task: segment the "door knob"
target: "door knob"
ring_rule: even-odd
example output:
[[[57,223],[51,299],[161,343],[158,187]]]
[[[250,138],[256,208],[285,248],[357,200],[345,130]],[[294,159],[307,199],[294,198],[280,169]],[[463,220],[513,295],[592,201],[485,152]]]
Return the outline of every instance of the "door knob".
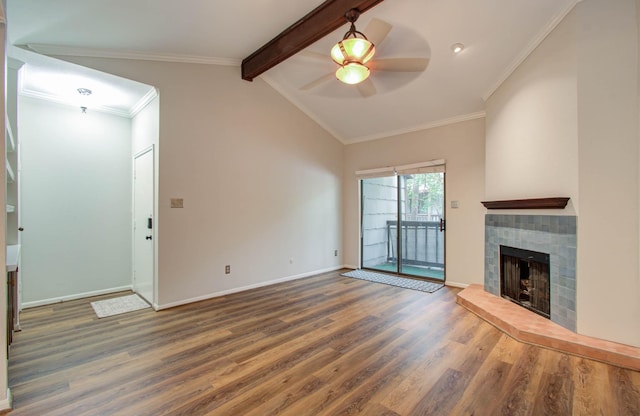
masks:
[[[152,236],[146,236],[145,239],[148,240],[152,240]]]
[[[18,230],[18,231],[22,232],[20,231],[24,231],[24,228],[23,227],[19,227]]]

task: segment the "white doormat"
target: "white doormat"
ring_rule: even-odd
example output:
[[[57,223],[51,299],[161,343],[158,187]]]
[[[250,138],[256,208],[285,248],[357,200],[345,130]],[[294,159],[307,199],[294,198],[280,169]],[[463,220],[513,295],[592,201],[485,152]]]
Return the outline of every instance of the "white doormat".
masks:
[[[115,298],[93,302],[91,304],[98,318],[101,318],[139,310],[150,307],[151,306],[137,295],[131,295]]]

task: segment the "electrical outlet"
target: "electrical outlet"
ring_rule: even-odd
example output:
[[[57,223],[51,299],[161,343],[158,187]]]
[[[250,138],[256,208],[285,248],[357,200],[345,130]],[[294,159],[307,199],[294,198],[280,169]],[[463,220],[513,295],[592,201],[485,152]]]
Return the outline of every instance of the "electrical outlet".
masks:
[[[230,265],[226,265],[225,268],[225,274],[230,274],[231,267]]]
[[[334,256],[336,256],[337,258],[338,254],[338,250],[336,250],[338,249],[334,250]]]

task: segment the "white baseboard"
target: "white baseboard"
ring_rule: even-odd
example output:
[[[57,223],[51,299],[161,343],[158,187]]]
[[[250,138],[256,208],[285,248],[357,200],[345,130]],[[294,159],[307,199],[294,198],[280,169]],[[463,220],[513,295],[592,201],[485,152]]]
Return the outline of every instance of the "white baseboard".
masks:
[[[65,296],[41,300],[29,302],[23,302],[21,306],[23,310],[24,309],[58,303],[78,299],[95,296],[132,290],[132,285],[125,286],[112,288],[88,292],[81,293]]]
[[[453,287],[457,288],[461,288],[463,289],[468,287],[470,285],[466,283],[453,282],[447,281],[445,282],[445,286]]]
[[[168,303],[160,305],[154,305],[154,309],[159,310],[167,309],[183,305],[197,302],[236,293],[258,288],[295,280],[320,274],[338,270],[348,267],[346,266],[338,266],[325,269],[313,271],[268,281],[262,282],[255,284],[226,290],[183,300]]]
[[[8,387],[7,390],[6,395],[6,399],[2,400],[0,400],[0,411],[8,410],[12,409],[12,396],[11,391]]]

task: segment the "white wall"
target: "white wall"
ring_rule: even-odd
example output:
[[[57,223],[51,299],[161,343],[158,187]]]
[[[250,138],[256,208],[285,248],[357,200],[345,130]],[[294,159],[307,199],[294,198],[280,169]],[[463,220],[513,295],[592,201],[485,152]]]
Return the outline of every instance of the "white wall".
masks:
[[[343,146],[325,131],[260,79],[251,83],[241,80],[239,68],[189,64],[64,57],[79,64],[156,86],[160,95],[159,208],[157,223],[159,306],[164,307],[207,297],[219,293],[339,267],[343,259],[332,254],[336,248],[341,254],[342,204],[341,197]],[[170,198],[184,198],[184,209],[170,209]],[[224,265],[231,265],[231,275],[224,275]]]
[[[79,108],[63,106],[36,99],[20,96],[19,101],[19,121],[21,149],[21,224],[26,230],[22,233],[21,274],[23,305],[26,306],[131,286],[131,123],[129,119],[90,111],[83,115]]]
[[[360,170],[422,162],[438,159],[446,160],[446,275],[447,282],[463,284],[482,283],[484,274],[484,208],[480,202],[484,195],[484,137],[485,125],[483,118],[379,140],[345,146],[344,180],[345,224],[343,233],[345,253],[345,263],[354,266],[359,266],[359,239],[358,235],[359,211],[358,181],[355,176],[355,171]],[[450,209],[452,199],[459,201],[459,209]]]
[[[157,95],[131,120],[132,130],[132,154],[134,155],[146,149],[152,145],[156,147],[158,146],[159,131],[159,98]]]
[[[638,263],[638,99],[637,95],[638,69],[637,23],[634,0],[587,0],[579,4],[577,10],[579,18],[578,39],[579,188],[580,206],[578,221],[578,332],[634,345],[640,347],[640,287]]]
[[[529,57],[500,87],[487,101],[486,114],[487,126],[486,137],[486,200],[495,200],[563,196],[571,197],[570,204],[566,209],[555,213],[574,216],[578,208],[578,155],[577,90],[575,36],[576,14],[571,12],[565,19]]]
[[[638,263],[638,179],[637,26],[634,0],[585,0],[579,4],[487,102],[486,199],[506,199],[551,196],[570,196],[573,204],[554,213],[562,215],[578,215],[577,304],[578,333],[633,345],[640,346],[640,289]]]

